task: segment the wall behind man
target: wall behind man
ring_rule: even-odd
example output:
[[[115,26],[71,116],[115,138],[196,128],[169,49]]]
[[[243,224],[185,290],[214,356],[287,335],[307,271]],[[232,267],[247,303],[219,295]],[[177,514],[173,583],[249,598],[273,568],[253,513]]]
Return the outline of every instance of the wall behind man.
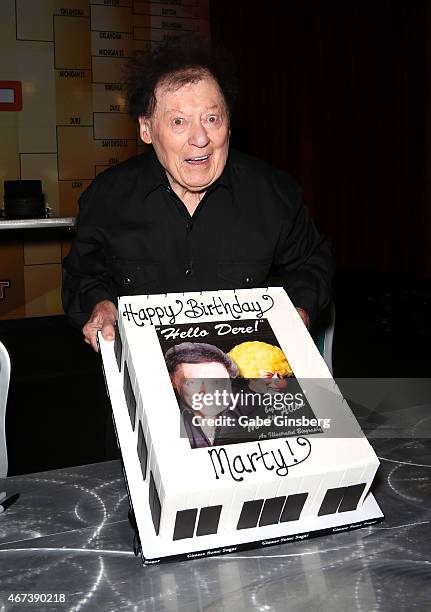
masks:
[[[107,167],[135,155],[139,148],[135,127],[126,115],[122,82],[125,63],[135,50],[143,51],[167,38],[174,38],[183,31],[194,31],[206,36],[209,30],[208,0],[183,3],[112,0],[1,0],[0,5],[0,80],[21,82],[23,97],[22,112],[0,111],[0,180],[41,179],[47,203],[57,216],[76,216],[78,197],[97,174]],[[61,314],[60,290],[61,282],[61,262],[69,247],[69,241],[56,238],[54,234],[34,232],[23,240],[17,232],[12,236],[0,233],[0,319]]]
[[[327,0],[267,0],[262,6],[226,0],[210,0],[212,36],[225,42],[236,58],[241,86],[238,110],[233,122],[232,143],[289,170],[302,184],[310,207],[321,228],[331,237],[338,265],[349,269],[365,267],[417,278],[431,278],[431,256],[429,245],[431,173],[429,159],[431,139],[430,70],[431,53],[430,20],[431,3],[426,0]]]

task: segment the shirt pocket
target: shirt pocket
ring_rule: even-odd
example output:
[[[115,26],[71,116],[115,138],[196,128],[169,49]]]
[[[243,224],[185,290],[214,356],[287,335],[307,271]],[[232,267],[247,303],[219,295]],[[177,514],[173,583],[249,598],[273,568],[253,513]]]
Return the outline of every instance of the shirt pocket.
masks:
[[[125,260],[117,259],[112,262],[111,273],[119,294],[120,295],[136,294],[140,292],[145,292],[153,288],[159,276],[157,263],[138,260]]]
[[[262,261],[234,262],[218,262],[218,276],[229,284],[229,288],[245,288],[258,287],[264,285],[267,281],[270,273],[271,265],[271,260],[266,260]]]

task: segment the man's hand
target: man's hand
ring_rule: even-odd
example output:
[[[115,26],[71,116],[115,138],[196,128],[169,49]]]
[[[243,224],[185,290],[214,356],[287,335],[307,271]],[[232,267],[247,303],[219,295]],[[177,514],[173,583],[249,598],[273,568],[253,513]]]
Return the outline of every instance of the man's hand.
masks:
[[[86,343],[91,345],[94,350],[98,353],[97,336],[97,332],[101,330],[104,340],[113,340],[115,336],[115,322],[117,318],[117,309],[113,302],[108,300],[104,300],[96,304],[87,323],[83,326],[83,332]]]
[[[306,326],[308,330],[310,326],[310,318],[307,312],[301,308],[299,307],[296,308],[296,309],[302,320],[305,326]]]

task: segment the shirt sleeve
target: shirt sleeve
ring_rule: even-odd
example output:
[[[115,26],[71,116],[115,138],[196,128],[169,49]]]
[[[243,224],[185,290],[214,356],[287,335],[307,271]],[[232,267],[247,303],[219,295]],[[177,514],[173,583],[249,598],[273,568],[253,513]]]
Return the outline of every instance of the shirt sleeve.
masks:
[[[284,287],[294,305],[305,310],[308,314],[312,323],[316,320],[317,314],[331,302],[331,291],[334,266],[331,250],[330,241],[318,232],[305,204],[301,189],[295,183],[295,190],[291,202],[291,213],[284,226],[280,236],[275,262],[277,275],[282,278]]]
[[[77,219],[75,240],[69,253],[63,262],[63,281],[62,296],[64,311],[80,329],[86,323],[93,308],[97,303],[103,300],[117,301],[110,288],[105,251],[104,252],[102,233],[100,227],[102,220],[98,211],[97,201],[99,196],[97,183],[93,182],[90,186],[81,196],[79,202],[79,213]]]

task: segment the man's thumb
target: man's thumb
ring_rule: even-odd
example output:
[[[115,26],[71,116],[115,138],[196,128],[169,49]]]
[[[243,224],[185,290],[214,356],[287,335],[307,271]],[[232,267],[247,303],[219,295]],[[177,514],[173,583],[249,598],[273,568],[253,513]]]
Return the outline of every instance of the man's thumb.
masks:
[[[105,340],[109,341],[113,340],[115,336],[115,332],[114,327],[111,323],[105,323],[102,328],[102,335]]]

